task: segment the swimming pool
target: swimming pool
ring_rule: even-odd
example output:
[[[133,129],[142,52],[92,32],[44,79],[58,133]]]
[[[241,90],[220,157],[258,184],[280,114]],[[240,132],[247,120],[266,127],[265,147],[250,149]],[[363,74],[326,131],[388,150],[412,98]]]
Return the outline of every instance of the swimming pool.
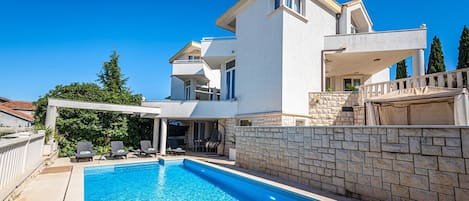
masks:
[[[146,163],[141,163],[94,167],[89,167],[84,169],[85,193],[85,201],[118,201],[137,200],[142,201],[165,200],[169,201],[188,200],[227,200],[225,201],[238,200],[255,201],[266,200],[270,201],[275,200],[287,201],[292,200],[316,200],[311,198],[250,179],[206,165],[202,163],[185,159],[183,160],[177,160]]]

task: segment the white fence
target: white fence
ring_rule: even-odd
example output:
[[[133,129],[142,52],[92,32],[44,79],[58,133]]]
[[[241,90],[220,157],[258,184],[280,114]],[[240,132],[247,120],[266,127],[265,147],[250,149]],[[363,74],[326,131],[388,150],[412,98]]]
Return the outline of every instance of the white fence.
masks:
[[[42,152],[44,141],[44,134],[34,134],[27,137],[22,137],[13,139],[9,139],[0,141],[0,200],[5,199],[16,187],[19,184],[35,170],[37,169],[42,162]]]
[[[469,74],[469,68],[438,73],[421,76],[395,80],[387,82],[376,83],[360,86],[360,92],[363,99],[369,98],[386,94],[396,90],[406,89],[429,86],[430,87],[455,88],[462,88],[468,86],[467,79]]]

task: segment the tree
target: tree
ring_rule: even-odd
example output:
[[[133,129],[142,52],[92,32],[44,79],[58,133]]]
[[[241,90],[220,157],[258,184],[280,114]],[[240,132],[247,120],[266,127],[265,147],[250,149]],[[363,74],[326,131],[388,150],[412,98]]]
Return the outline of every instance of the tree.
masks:
[[[446,67],[444,61],[444,57],[441,43],[438,37],[436,36],[435,36],[432,43],[431,48],[427,70],[426,74],[430,74],[440,72],[444,72],[446,71]]]
[[[136,147],[141,139],[150,139],[152,131],[153,120],[143,119],[126,114],[121,114],[113,112],[103,112],[88,110],[59,108],[58,112],[59,114],[56,125],[57,134],[56,139],[58,140],[60,149],[59,156],[70,156],[74,154],[76,143],[83,140],[90,141],[99,148],[108,147],[111,140],[119,140],[124,141],[124,145]],[[74,83],[65,86],[59,85],[37,100],[35,104],[37,108],[35,114],[35,120],[37,125],[44,125],[48,101],[48,98],[55,98],[96,102],[132,105],[139,105],[143,97],[139,94],[132,94],[125,84],[127,79],[122,79],[118,62],[118,57],[115,51],[108,62],[104,63],[102,73],[98,75],[102,87],[95,83]]]
[[[459,52],[457,69],[468,68],[469,66],[469,30],[467,26],[465,25],[463,29],[459,43]]]
[[[398,63],[397,62],[396,75],[396,79],[401,79],[406,78],[408,77],[407,70],[406,60],[403,60]]]
[[[119,92],[128,90],[125,85],[128,79],[129,78],[121,78],[124,76],[121,74],[121,70],[120,67],[118,63],[119,57],[116,51],[114,51],[109,62],[104,62],[102,71],[98,75],[99,79],[97,80],[101,83],[105,90],[111,91],[114,92]]]

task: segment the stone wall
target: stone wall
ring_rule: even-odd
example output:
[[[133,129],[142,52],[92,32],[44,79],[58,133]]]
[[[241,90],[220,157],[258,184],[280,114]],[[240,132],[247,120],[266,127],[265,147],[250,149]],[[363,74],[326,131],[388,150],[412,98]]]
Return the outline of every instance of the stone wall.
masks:
[[[315,92],[309,94],[309,113],[312,117],[312,125],[320,126],[339,125],[354,125],[354,111],[342,111],[343,107],[353,107],[358,105],[359,94],[356,92]]]
[[[219,126],[218,127],[220,133],[224,133],[224,138],[226,139],[220,139],[225,142],[224,146],[224,155],[228,156],[229,152],[229,148],[233,148],[235,147],[236,137],[235,138],[236,119],[224,119],[218,121]]]
[[[452,127],[427,127],[423,128],[413,127],[301,127],[236,127],[237,166],[266,173],[323,190],[364,200],[469,200],[469,127],[458,128]]]
[[[255,114],[245,115],[240,115],[236,117],[238,121],[243,120],[247,120],[251,121],[253,127],[254,126],[282,126],[282,114],[279,112],[274,112],[270,113]]]
[[[366,122],[365,121],[365,107],[363,106],[355,106],[353,107],[354,111],[354,124],[352,125],[359,126],[364,126]]]
[[[311,119],[311,117],[307,116],[288,114],[283,113],[279,112],[273,112],[271,113],[254,114],[248,115],[241,115],[236,117],[236,118],[238,122],[238,125],[240,120],[247,120],[251,121],[253,127],[254,126],[296,126],[297,121],[301,121],[304,122],[304,125],[310,125]]]

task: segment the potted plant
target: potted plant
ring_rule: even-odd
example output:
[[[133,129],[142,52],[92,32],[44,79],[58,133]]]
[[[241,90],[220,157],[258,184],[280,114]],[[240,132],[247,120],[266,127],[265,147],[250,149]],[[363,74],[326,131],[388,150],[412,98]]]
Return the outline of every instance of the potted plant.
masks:
[[[109,146],[99,146],[95,148],[96,154],[97,156],[101,156],[97,159],[101,160],[104,160],[106,155],[110,153],[111,147]]]

